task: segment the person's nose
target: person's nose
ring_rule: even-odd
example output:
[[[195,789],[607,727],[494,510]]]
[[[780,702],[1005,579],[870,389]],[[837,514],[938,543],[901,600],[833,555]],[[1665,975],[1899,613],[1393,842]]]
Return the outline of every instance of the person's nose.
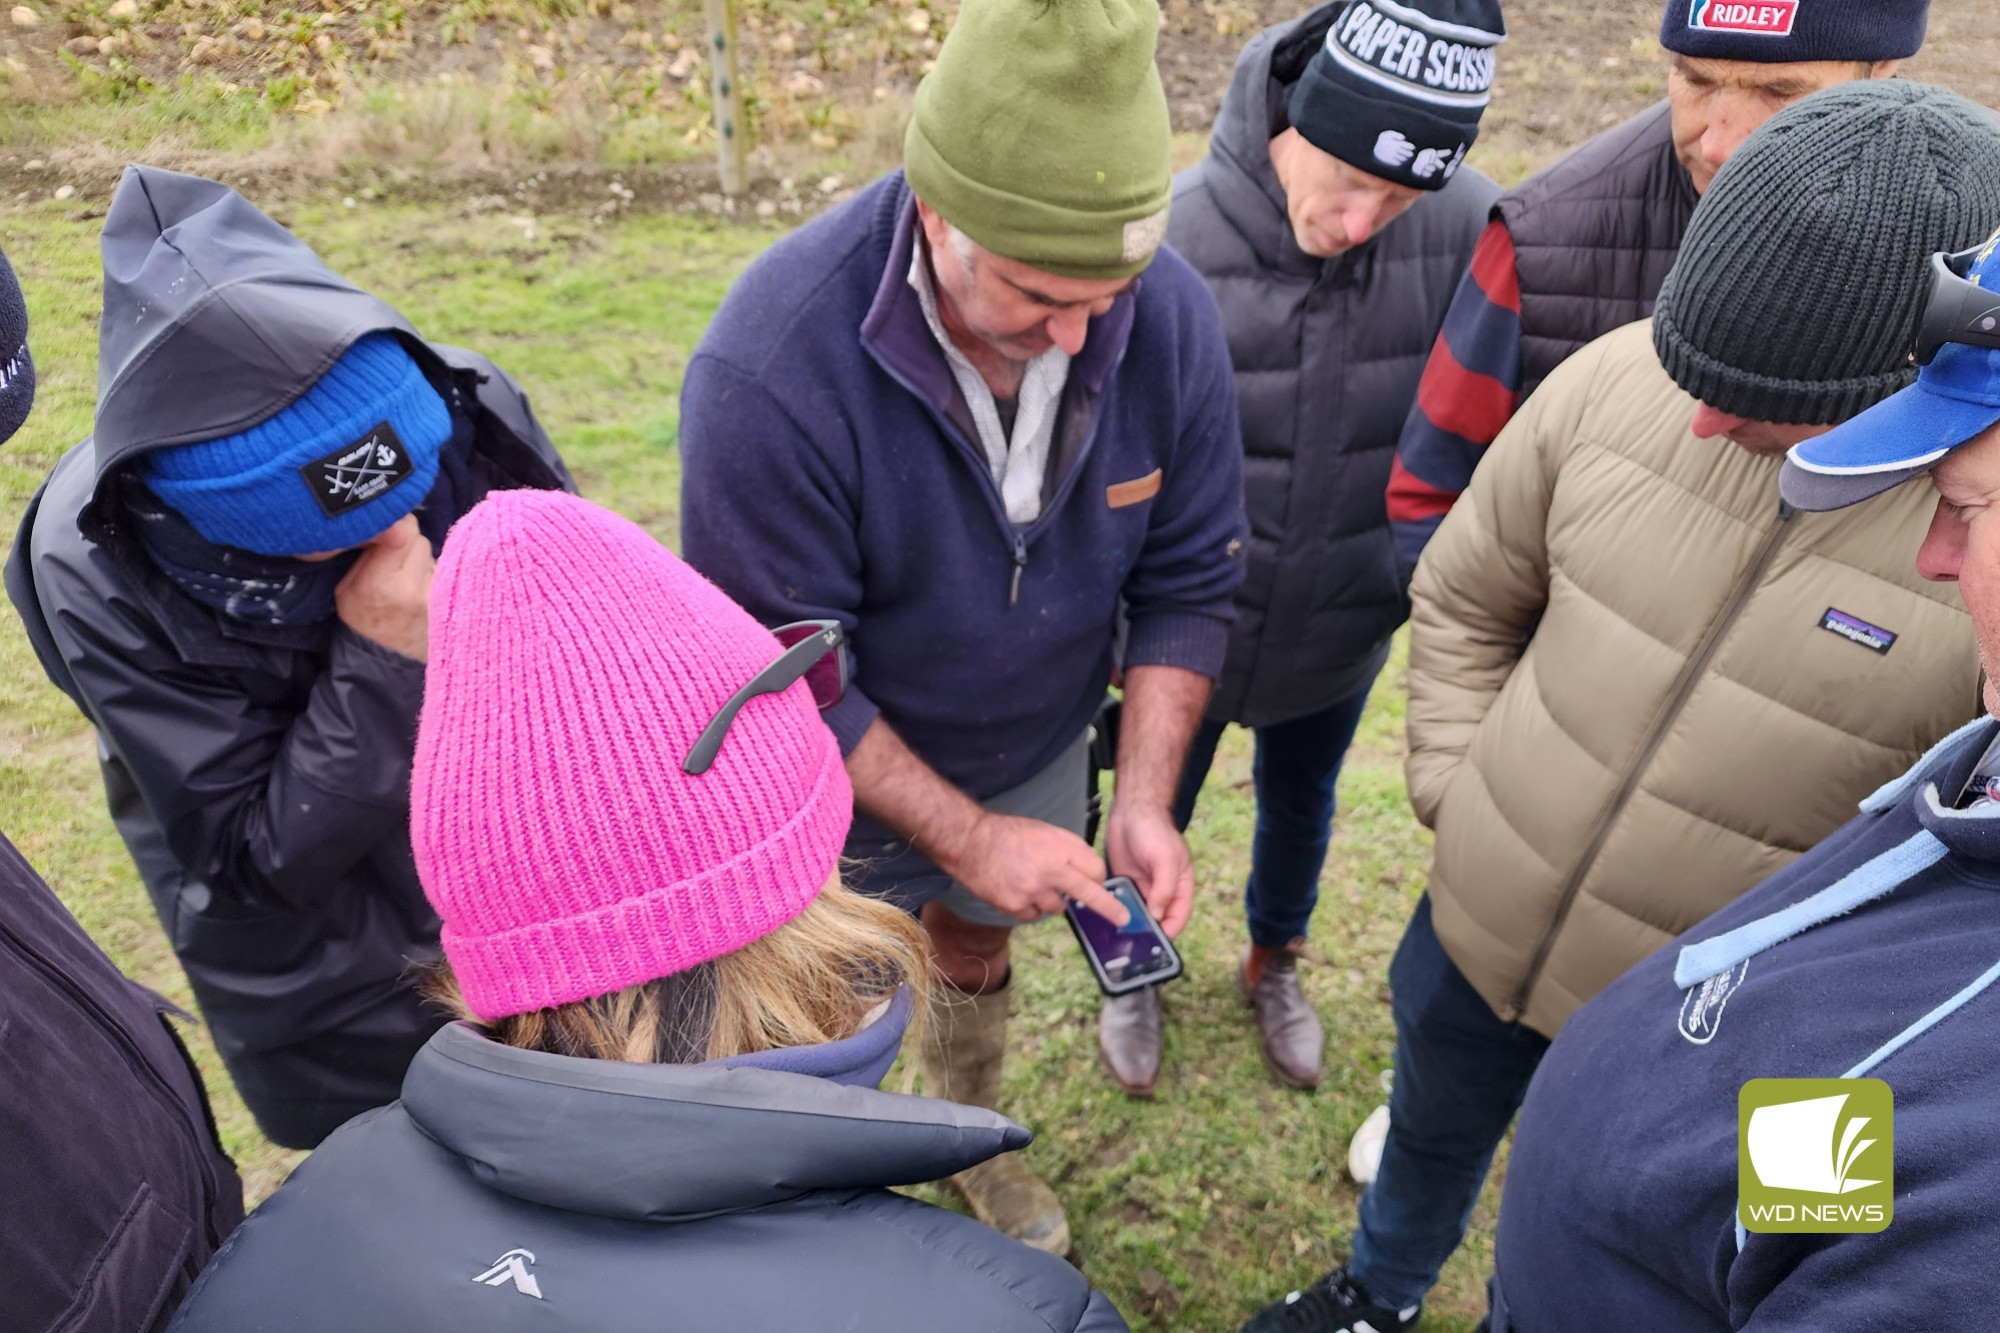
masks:
[[[1699,438],[1708,439],[1726,436],[1747,424],[1747,419],[1722,412],[1702,402],[1698,406],[1691,422],[1691,431]]]
[[[1341,222],[1349,246],[1359,246],[1366,243],[1381,228],[1380,209],[1372,204],[1350,207],[1341,213]]]
[[[1086,341],[1090,312],[1087,307],[1077,306],[1064,309],[1050,316],[1045,323],[1048,336],[1069,355],[1074,356],[1080,353]]]
[[[1921,578],[1932,581],[1957,581],[1964,562],[1968,532],[1968,526],[1940,500],[1917,556],[1917,570]]]
[[[1725,105],[1717,108],[1711,117],[1699,141],[1699,153],[1712,172],[1720,169],[1767,117],[1759,111],[1754,113],[1742,108]]]

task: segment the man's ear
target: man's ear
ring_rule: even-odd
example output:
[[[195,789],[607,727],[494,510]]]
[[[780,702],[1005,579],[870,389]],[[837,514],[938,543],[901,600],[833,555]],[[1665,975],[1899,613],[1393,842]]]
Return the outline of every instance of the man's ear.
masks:
[[[1891,59],[1872,63],[1870,67],[1868,77],[1872,79],[1884,79],[1894,77],[1899,70],[1902,63],[1902,59]]]
[[[948,225],[939,213],[918,197],[916,203],[920,224],[926,237],[933,249],[946,243],[948,239]]]

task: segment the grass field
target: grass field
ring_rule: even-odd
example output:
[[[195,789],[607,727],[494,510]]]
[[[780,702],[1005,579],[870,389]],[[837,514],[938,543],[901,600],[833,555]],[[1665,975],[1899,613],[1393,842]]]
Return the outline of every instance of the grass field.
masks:
[[[1425,872],[1427,840],[1408,815],[1401,772],[1401,655],[1379,687],[1341,785],[1341,815],[1304,981],[1327,1023],[1329,1079],[1315,1095],[1282,1091],[1265,1076],[1230,969],[1244,937],[1240,901],[1252,820],[1245,738],[1232,732],[1212,774],[1192,837],[1202,895],[1184,944],[1189,976],[1168,990],[1168,1069],[1156,1100],[1139,1104],[1120,1095],[1099,1075],[1095,1046],[1096,991],[1065,928],[1055,923],[1024,933],[1007,1109],[1039,1134],[1028,1156],[1066,1198],[1086,1273],[1112,1296],[1135,1327],[1231,1330],[1259,1303],[1319,1274],[1343,1257],[1357,1193],[1342,1170],[1347,1136],[1375,1104],[1391,1045],[1385,967]],[[429,337],[481,348],[520,379],[590,495],[636,518],[669,543],[677,536],[676,399],[685,359],[735,272],[778,233],[663,214],[603,222],[544,215],[529,229],[504,214],[329,201],[277,210],[336,267],[399,304]],[[122,968],[186,1004],[187,990],[101,804],[88,729],[40,673],[11,614],[0,620],[0,822]],[[0,220],[0,239],[29,291],[42,394],[30,425],[0,456],[0,515],[9,533],[43,472],[88,428],[94,390],[97,287],[95,210],[49,203],[29,206]],[[298,1158],[261,1140],[205,1044],[196,1043],[226,1136],[255,1201],[274,1189]],[[1490,1186],[1468,1245],[1448,1268],[1425,1328],[1466,1333],[1482,1311],[1496,1191]]]

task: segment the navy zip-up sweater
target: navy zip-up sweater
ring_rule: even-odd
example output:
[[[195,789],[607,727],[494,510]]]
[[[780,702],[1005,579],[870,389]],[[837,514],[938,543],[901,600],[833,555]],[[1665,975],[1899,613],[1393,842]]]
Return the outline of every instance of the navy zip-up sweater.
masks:
[[[1840,1078],[1965,991],[2000,960],[2000,806],[1949,809],[2000,725],[1990,721],[1965,730],[1863,805],[1863,813],[1788,867],[1627,974],[1571,1018],[1538,1071],[1520,1116],[1497,1233],[1494,1333],[1702,1333],[1706,1330],[1992,1329],[2000,1245],[2000,986],[1981,991],[1864,1073],[1887,1082],[1895,1095],[1893,1218],[1879,1234],[1747,1234],[1739,1252],[1736,1226],[1738,1091],[1750,1078]],[[1878,876],[1887,894],[1760,950],[1697,985],[1676,984],[1683,951],[1807,899],[1903,843],[1943,855],[1914,874]]]
[[[854,650],[853,688],[825,718],[847,751],[881,715],[932,768],[977,799],[991,796],[1033,777],[1083,732],[1111,677],[1114,624],[1121,598],[1130,620],[1124,665],[1173,664],[1215,677],[1224,658],[1232,595],[1242,576],[1241,448],[1231,367],[1213,300],[1189,266],[1166,250],[1090,329],[1071,367],[1052,445],[1041,518],[1021,529],[1009,522],[966,408],[907,278],[917,234],[914,198],[897,172],[774,245],[738,281],[691,359],[682,394],[684,556],[767,625],[815,617],[841,620]]]

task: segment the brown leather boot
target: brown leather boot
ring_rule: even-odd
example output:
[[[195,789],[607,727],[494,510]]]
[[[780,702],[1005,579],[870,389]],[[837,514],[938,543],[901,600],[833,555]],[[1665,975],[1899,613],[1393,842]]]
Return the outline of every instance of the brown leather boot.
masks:
[[[1101,1061],[1111,1080],[1131,1097],[1151,1097],[1155,1091],[1160,1077],[1162,1054],[1162,1021],[1159,988],[1150,986],[1127,995],[1105,998],[1101,1007],[1099,1038]]]
[[[988,994],[973,996],[944,991],[949,1002],[941,1005],[919,1057],[925,1095],[996,1110],[1012,985]],[[1042,1251],[1066,1258],[1073,1247],[1064,1211],[1054,1192],[1027,1167],[1019,1152],[1008,1152],[950,1177],[981,1221]]]
[[[1324,1038],[1319,1017],[1304,994],[1297,975],[1298,950],[1304,940],[1295,940],[1291,945],[1274,950],[1252,945],[1245,950],[1239,970],[1239,982],[1258,1019],[1260,1048],[1267,1066],[1280,1083],[1298,1089],[1316,1089],[1322,1077]]]

